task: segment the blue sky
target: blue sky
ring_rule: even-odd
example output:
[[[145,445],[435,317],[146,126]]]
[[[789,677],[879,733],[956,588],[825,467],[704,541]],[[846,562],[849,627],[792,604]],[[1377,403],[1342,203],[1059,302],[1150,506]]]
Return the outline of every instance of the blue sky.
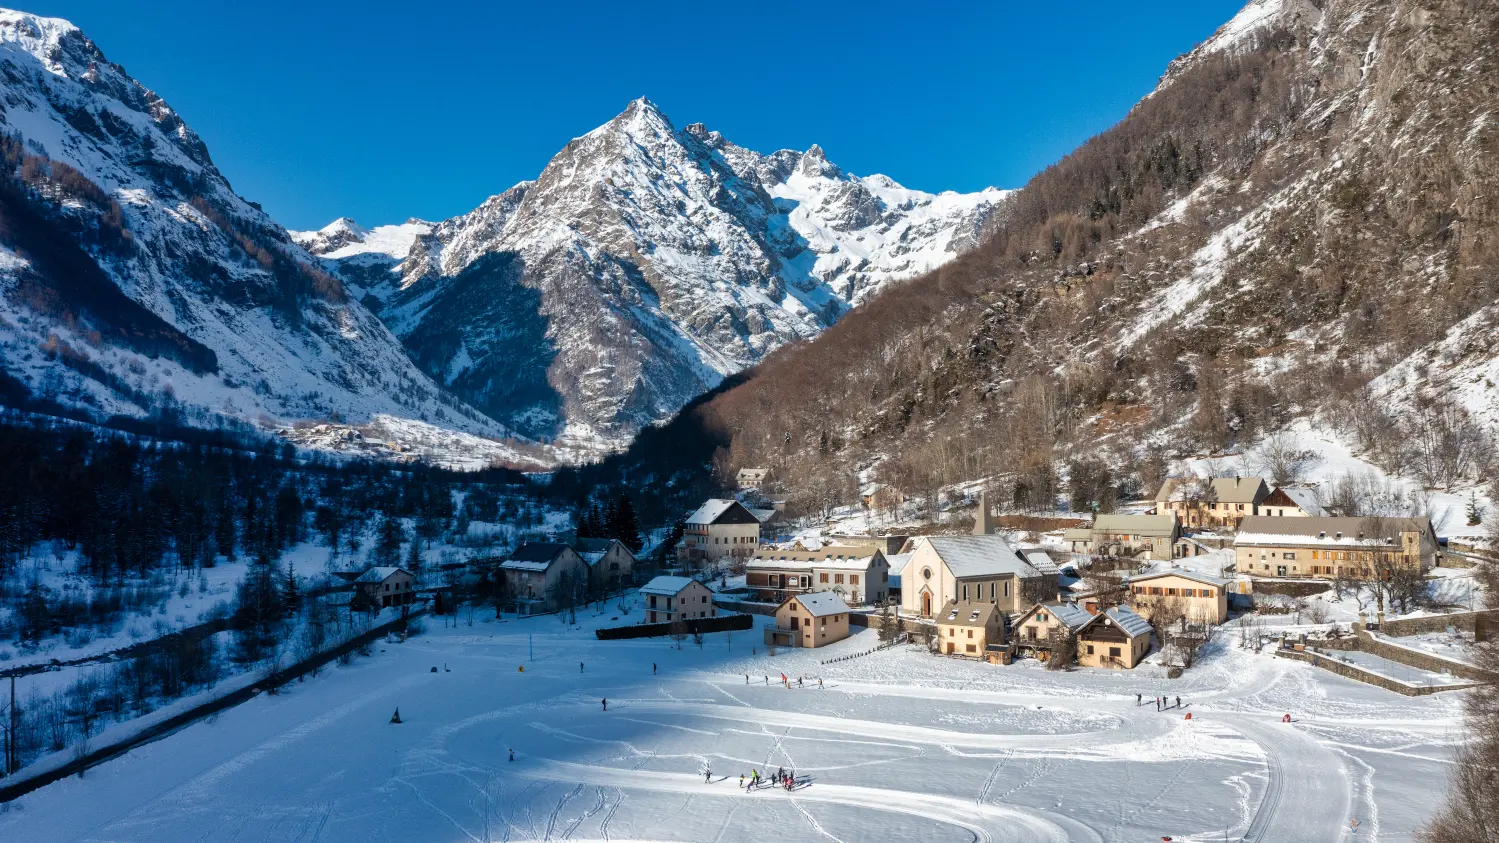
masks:
[[[234,0],[38,0],[25,10],[73,20],[112,58],[173,105],[205,140],[216,162],[240,194],[259,202],[288,228],[318,227],[343,214],[370,226],[416,217],[437,220],[470,210],[487,197],[536,174],[567,141],[607,121],[639,95],[655,100],[678,126],[701,121],[740,145],[766,152],[821,144],[832,161],[857,174],[881,172],[910,187],[930,190],[1014,187],[1120,117],[1154,85],[1168,61],[1202,41],[1236,12],[1244,0],[1079,0],[1070,3],[962,2],[792,2],[532,3]]]

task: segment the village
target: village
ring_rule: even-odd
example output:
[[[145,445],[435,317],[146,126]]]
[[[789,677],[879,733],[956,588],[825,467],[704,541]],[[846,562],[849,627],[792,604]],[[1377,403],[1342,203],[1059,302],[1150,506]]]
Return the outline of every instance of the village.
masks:
[[[1149,661],[1175,676],[1193,665],[1199,652],[1228,620],[1286,614],[1315,627],[1312,640],[1277,640],[1289,654],[1365,647],[1396,674],[1404,669],[1473,675],[1463,664],[1378,643],[1379,630],[1448,628],[1443,622],[1412,626],[1385,622],[1420,605],[1433,572],[1463,574],[1481,558],[1440,541],[1429,517],[1352,517],[1329,514],[1306,488],[1274,486],[1262,477],[1170,478],[1133,512],[1096,514],[1083,525],[1026,534],[992,513],[986,491],[978,491],[971,528],[962,534],[894,535],[820,534],[790,538],[767,469],[740,470],[738,496],[709,499],[680,522],[680,539],[665,556],[639,557],[619,539],[557,535],[554,541],[524,543],[499,557],[470,560],[437,588],[399,566],[340,572],[348,587],[333,602],[352,611],[408,607],[418,598],[440,615],[461,591],[520,617],[543,614],[575,615],[579,606],[627,598],[643,608],[628,636],[671,636],[749,626],[704,625],[735,614],[755,617],[756,637],[773,655],[780,648],[820,648],[872,628],[881,645],[919,644],[935,655],[1005,665],[1031,659],[1052,669],[1131,670]],[[1451,618],[1477,641],[1491,634],[1492,612],[1459,612]],[[1341,625],[1317,595],[1339,597],[1350,594],[1360,610]],[[1380,684],[1378,667],[1361,671],[1343,658],[1315,664]],[[1442,689],[1467,687],[1456,674]]]

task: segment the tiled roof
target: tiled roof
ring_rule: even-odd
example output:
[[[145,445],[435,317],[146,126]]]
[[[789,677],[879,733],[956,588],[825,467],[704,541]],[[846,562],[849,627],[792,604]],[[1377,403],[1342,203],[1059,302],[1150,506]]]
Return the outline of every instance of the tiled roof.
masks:
[[[1170,537],[1176,532],[1176,517],[1174,513],[1163,513],[1154,515],[1142,514],[1107,514],[1099,515],[1095,518],[1093,532],[1099,533],[1124,534],[1155,537]]]
[[[1292,544],[1297,545],[1316,544],[1338,546],[1398,546],[1398,535],[1404,532],[1428,532],[1432,530],[1429,518],[1321,517],[1248,516],[1241,521],[1235,540],[1235,546],[1272,545]],[[1387,539],[1396,539],[1392,545]]]
[[[935,619],[938,624],[977,627],[987,626],[992,615],[999,611],[997,606],[991,603],[970,601],[960,602],[949,600]]]

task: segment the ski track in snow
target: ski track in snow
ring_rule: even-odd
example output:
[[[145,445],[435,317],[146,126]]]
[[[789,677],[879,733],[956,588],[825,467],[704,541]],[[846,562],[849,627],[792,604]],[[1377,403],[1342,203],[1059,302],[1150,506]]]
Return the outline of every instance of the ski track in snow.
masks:
[[[1123,841],[1168,835],[1187,840],[1338,841],[1355,815],[1370,838],[1407,843],[1423,815],[1409,806],[1413,797],[1435,806],[1444,786],[1457,705],[1440,699],[1400,697],[1297,664],[1235,650],[1214,654],[1169,686],[1189,701],[1194,720],[1133,703],[1135,692],[1155,693],[1166,679],[1143,672],[1074,671],[1070,674],[972,664],[896,648],[827,672],[828,691],[735,685],[747,673],[816,671],[815,659],[867,647],[859,636],[822,651],[746,659],[711,636],[704,651],[666,651],[644,645],[614,648],[544,619],[492,626],[493,635],[438,630],[243,705],[27,797],[0,818],[0,839],[36,841],[252,841],[380,839],[411,841],[570,840],[758,840],[769,827],[784,841]],[[792,792],[769,786],[747,792],[736,784],[739,772],[794,769],[802,784]],[[1121,790],[1103,795],[1078,785],[1092,776],[1117,782]],[[522,672],[528,633],[535,633],[538,658]],[[1419,790],[1390,804],[1392,779]],[[1298,723],[1278,723],[1283,709],[1297,710]],[[385,723],[397,703],[405,723]],[[579,659],[590,661],[588,676],[575,673]],[[444,661],[452,672],[427,672]]]

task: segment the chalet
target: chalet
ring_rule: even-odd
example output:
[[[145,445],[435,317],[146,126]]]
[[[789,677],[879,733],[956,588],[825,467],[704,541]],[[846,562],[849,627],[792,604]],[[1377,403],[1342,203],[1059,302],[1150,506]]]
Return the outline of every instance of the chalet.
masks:
[[[812,551],[798,546],[788,549],[765,547],[746,565],[746,586],[757,590],[759,599],[778,602],[795,593],[831,591],[854,605],[883,603],[889,595],[889,566],[882,552],[868,547],[825,545]]]
[[[505,590],[522,614],[553,611],[582,602],[586,597],[589,580],[589,566],[571,546],[557,543],[527,543],[512,551],[499,566],[505,582]]]
[[[1049,656],[1054,635],[1059,632],[1072,637],[1092,618],[1092,614],[1073,603],[1047,604],[1038,603],[1026,612],[1012,625],[1013,632],[1012,641],[1018,653],[1033,655],[1044,662]]]
[[[737,472],[736,481],[741,490],[758,490],[769,483],[770,473],[769,468],[742,468]]]
[[[1185,529],[1236,528],[1241,519],[1258,514],[1258,505],[1270,495],[1269,485],[1261,478],[1233,476],[1207,479],[1197,478],[1167,478],[1155,498],[1157,514],[1174,513]]]
[[[1058,577],[1035,569],[1002,535],[979,536],[922,536],[914,540],[910,559],[902,572],[901,612],[928,619],[947,602],[990,602],[1008,614],[1024,606],[1056,595]]]
[[[402,568],[387,566],[376,566],[365,571],[353,580],[357,593],[366,601],[365,605],[375,608],[409,605],[412,601],[414,576]]]
[[[938,614],[936,621],[940,653],[951,655],[956,655],[977,659],[984,659],[990,645],[1002,645],[1005,639],[1004,632],[1005,619],[996,605],[988,602],[957,602],[949,601]]]
[[[735,499],[710,499],[684,521],[682,538],[677,547],[678,558],[682,563],[700,566],[716,564],[725,559],[747,560],[754,556],[759,544],[761,519]]]
[[[774,626],[766,626],[764,640],[767,645],[795,647],[820,647],[846,638],[849,633],[849,608],[840,597],[828,591],[791,596],[776,609]]]
[[[1320,504],[1313,489],[1278,487],[1269,494],[1259,505],[1257,514],[1272,517],[1322,517],[1328,515]]]
[[[1228,594],[1230,582],[1226,579],[1188,571],[1169,571],[1136,576],[1129,580],[1130,602],[1136,613],[1150,621],[1164,606],[1174,613],[1179,611],[1181,617],[1195,623],[1221,624],[1228,619]]]
[[[711,591],[702,583],[688,577],[674,576],[656,576],[638,591],[644,603],[647,623],[670,623],[676,620],[716,617],[716,609]]]
[[[631,583],[635,558],[628,548],[617,539],[592,538],[579,538],[572,543],[573,548],[589,567],[589,582],[592,593],[597,595],[610,594]]]
[[[1099,667],[1121,669],[1133,669],[1150,650],[1152,628],[1145,619],[1127,607],[1117,606],[1091,617],[1078,631],[1078,663],[1085,667]]]
[[[1171,559],[1180,533],[1180,525],[1174,513],[1169,512],[1164,514],[1097,514],[1083,541],[1079,541],[1083,534],[1073,529],[1065,531],[1064,538],[1070,537],[1073,552],[1163,560]]]
[[[1357,517],[1284,517],[1258,516],[1244,519],[1234,542],[1236,572],[1261,577],[1324,578],[1342,577],[1360,579],[1388,576],[1391,569],[1410,566],[1424,573],[1435,564],[1439,544],[1429,518]]]

